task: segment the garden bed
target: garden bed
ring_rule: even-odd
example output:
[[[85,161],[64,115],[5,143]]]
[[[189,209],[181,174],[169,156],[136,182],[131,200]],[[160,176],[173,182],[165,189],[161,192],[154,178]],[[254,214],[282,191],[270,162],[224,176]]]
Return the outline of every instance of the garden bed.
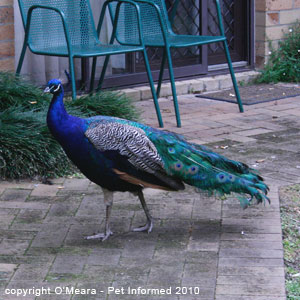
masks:
[[[300,300],[300,184],[296,184],[290,186],[284,187],[280,189],[281,213],[282,228],[283,234],[284,257],[286,276],[286,280],[287,300]]]

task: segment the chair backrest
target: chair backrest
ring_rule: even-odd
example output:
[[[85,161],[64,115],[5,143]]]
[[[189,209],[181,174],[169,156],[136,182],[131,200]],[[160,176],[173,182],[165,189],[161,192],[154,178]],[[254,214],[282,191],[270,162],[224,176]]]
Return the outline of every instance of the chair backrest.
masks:
[[[146,41],[155,38],[163,39],[162,30],[161,26],[166,32],[171,32],[171,26],[168,18],[167,11],[165,4],[163,0],[148,0],[150,1],[158,6],[160,9],[162,17],[162,26],[161,25],[155,8],[149,4],[138,2],[140,9],[143,32],[143,36]],[[139,41],[137,26],[137,14],[135,9],[132,5],[128,4],[121,4],[119,18],[117,29],[117,38],[120,43],[138,43]],[[116,11],[116,2],[112,2],[110,5],[110,12],[113,20],[114,20]]]
[[[89,0],[22,0],[18,0],[24,27],[25,27],[27,20],[27,16],[29,8],[34,5],[40,5],[53,7],[57,8],[63,12],[65,16],[67,26],[69,30],[69,36],[72,45],[80,45],[82,46],[96,43],[98,39],[90,6]],[[62,21],[60,16],[56,11],[41,8],[37,8],[33,10],[31,21],[29,40],[29,44],[32,49],[36,51],[48,49],[55,52],[55,48],[66,47],[66,40]]]

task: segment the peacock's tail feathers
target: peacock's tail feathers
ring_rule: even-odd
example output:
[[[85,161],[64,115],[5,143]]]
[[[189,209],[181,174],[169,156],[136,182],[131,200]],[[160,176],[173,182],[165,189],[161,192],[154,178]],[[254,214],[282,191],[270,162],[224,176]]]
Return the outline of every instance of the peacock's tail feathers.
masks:
[[[175,177],[179,178],[186,183],[202,190],[208,191],[212,193],[217,192],[221,195],[228,194],[234,192],[240,194],[246,194],[250,196],[250,200],[243,196],[244,200],[240,202],[243,207],[248,207],[253,197],[259,203],[271,200],[267,197],[268,187],[264,182],[262,178],[252,170],[245,164],[231,160],[211,151],[204,147],[199,145],[189,143],[179,136],[174,134],[166,133],[157,135],[155,131],[149,136],[155,145],[164,163],[164,167],[167,173]]]

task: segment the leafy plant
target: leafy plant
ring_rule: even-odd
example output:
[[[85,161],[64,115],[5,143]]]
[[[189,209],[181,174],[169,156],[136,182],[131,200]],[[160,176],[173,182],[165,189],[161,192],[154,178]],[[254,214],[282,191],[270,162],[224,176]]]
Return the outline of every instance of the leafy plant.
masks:
[[[108,91],[104,92],[98,92],[91,95],[87,95],[81,97],[75,101],[68,102],[66,103],[67,109],[74,108],[76,110],[80,109],[81,117],[83,113],[85,116],[101,115],[106,115],[113,116],[136,121],[139,120],[140,113],[134,106],[132,101],[126,95],[119,92],[113,91]],[[76,114],[76,112],[73,113]]]
[[[283,236],[284,258],[286,273],[286,282],[287,300],[300,300],[300,211],[299,207],[300,203],[300,185],[298,184],[293,185],[281,188],[280,192],[281,208],[281,220]]]
[[[2,111],[13,106],[19,106],[23,108],[23,110],[40,109],[48,105],[51,98],[49,95],[44,93],[38,88],[32,84],[27,80],[19,76],[15,76],[15,74],[7,72],[0,72],[0,111]]]
[[[1,143],[0,154],[0,173],[2,178],[17,178],[39,176],[61,176],[71,173],[72,166],[56,141],[52,138],[50,133],[45,125],[46,110],[39,111],[35,110],[28,111],[24,111],[22,106],[14,106],[4,111],[0,112],[1,127],[0,136]]]
[[[299,300],[300,298],[300,278],[293,280],[287,280],[286,282],[286,286],[288,293],[287,299],[290,300]]]
[[[284,34],[283,40],[279,42],[278,49],[274,49],[270,41],[269,45],[270,51],[270,55],[267,63],[261,73],[256,80],[257,83],[269,83],[271,82],[276,83],[280,81],[283,82],[300,82],[300,23],[298,22],[291,27],[288,32]]]
[[[51,177],[68,175],[75,172],[75,168],[66,156],[58,143],[54,140],[47,127],[46,122],[46,117],[51,96],[44,94],[41,90],[22,78],[10,73],[0,73],[0,178],[6,178],[45,177]],[[139,114],[132,104],[131,100],[124,95],[116,92],[100,92],[90,96],[84,96],[74,101],[66,101],[67,110],[71,113],[78,116],[84,117],[96,115],[109,115],[134,120],[138,119]]]

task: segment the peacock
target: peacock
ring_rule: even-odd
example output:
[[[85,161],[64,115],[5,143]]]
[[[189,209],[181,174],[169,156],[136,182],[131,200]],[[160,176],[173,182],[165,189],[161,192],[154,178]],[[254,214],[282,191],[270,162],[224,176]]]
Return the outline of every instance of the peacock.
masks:
[[[270,201],[267,195],[269,188],[263,181],[262,177],[243,163],[232,160],[213,152],[204,146],[187,142],[183,136],[150,127],[136,122],[109,116],[96,116],[83,119],[75,116],[69,115],[65,109],[63,100],[64,94],[63,87],[60,80],[54,78],[48,82],[45,92],[53,93],[47,116],[47,124],[51,133],[60,144],[69,158],[88,179],[100,186],[103,190],[106,211],[105,228],[104,232],[85,237],[88,239],[99,239],[103,241],[113,234],[110,228],[110,218],[113,202],[113,191],[128,191],[138,196],[147,219],[146,224],[132,230],[151,232],[153,227],[153,219],[146,204],[143,193],[143,188],[151,188],[169,191],[179,191],[185,188],[184,183],[195,187],[200,190],[205,190],[210,193],[229,194],[233,192],[243,195],[243,203],[244,207],[248,206],[254,197],[258,203]]]

